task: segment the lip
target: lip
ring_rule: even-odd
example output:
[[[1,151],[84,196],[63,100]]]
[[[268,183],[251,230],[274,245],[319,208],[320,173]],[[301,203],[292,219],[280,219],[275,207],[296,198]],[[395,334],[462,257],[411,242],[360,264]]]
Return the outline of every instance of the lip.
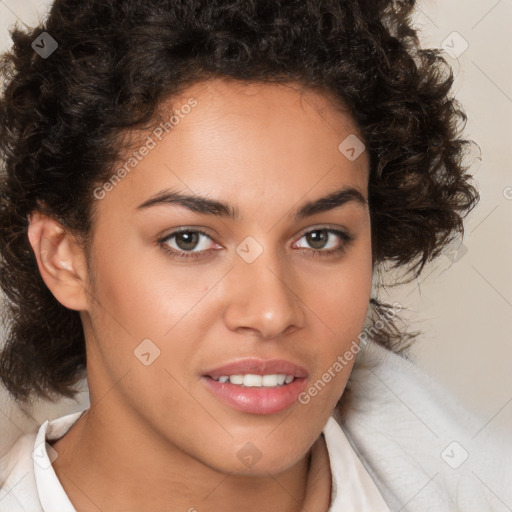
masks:
[[[266,360],[246,358],[206,371],[201,378],[207,389],[218,399],[225,404],[241,412],[263,415],[275,414],[288,408],[298,401],[298,396],[305,390],[308,374],[306,368],[284,360]],[[246,387],[229,383],[222,383],[212,379],[225,375],[247,374],[249,373],[257,375],[274,374],[294,375],[295,379],[292,383],[273,388],[259,387]]]

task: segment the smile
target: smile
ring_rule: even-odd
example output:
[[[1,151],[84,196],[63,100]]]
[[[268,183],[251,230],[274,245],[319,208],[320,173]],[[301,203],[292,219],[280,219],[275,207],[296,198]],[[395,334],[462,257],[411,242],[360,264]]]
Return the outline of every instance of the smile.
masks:
[[[289,384],[294,381],[295,377],[293,375],[279,374],[256,375],[256,374],[237,374],[233,375],[225,375],[212,379],[222,383],[229,383],[246,387],[269,387],[269,388],[281,386]]]

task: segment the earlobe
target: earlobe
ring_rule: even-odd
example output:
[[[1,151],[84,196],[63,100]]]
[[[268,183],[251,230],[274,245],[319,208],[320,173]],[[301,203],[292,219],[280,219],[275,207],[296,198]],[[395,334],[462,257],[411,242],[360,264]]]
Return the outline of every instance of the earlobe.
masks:
[[[88,283],[87,268],[84,253],[73,235],[64,229],[58,221],[38,211],[34,211],[29,217],[28,238],[36,259],[42,278],[55,297],[61,304],[70,309],[81,311],[88,309],[87,291]]]

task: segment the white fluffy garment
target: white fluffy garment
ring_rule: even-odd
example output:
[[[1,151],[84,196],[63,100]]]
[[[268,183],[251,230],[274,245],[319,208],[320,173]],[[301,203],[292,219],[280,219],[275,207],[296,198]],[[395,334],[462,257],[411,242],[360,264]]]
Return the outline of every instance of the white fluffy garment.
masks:
[[[512,512],[512,424],[507,426],[507,433],[499,432],[489,419],[478,418],[468,411],[445,390],[412,362],[373,343],[369,342],[359,353],[344,396],[341,409],[335,416],[393,512]],[[509,411],[505,411],[502,420],[511,421]]]

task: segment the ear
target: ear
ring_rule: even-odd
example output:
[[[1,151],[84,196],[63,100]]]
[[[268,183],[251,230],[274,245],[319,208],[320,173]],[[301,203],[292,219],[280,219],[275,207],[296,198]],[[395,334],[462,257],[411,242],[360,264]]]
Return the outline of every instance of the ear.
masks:
[[[65,230],[59,222],[35,209],[29,218],[28,238],[34,252],[41,275],[44,281],[57,300],[66,307],[73,310],[82,311],[88,309],[88,277],[86,259],[84,252],[72,234]]]

